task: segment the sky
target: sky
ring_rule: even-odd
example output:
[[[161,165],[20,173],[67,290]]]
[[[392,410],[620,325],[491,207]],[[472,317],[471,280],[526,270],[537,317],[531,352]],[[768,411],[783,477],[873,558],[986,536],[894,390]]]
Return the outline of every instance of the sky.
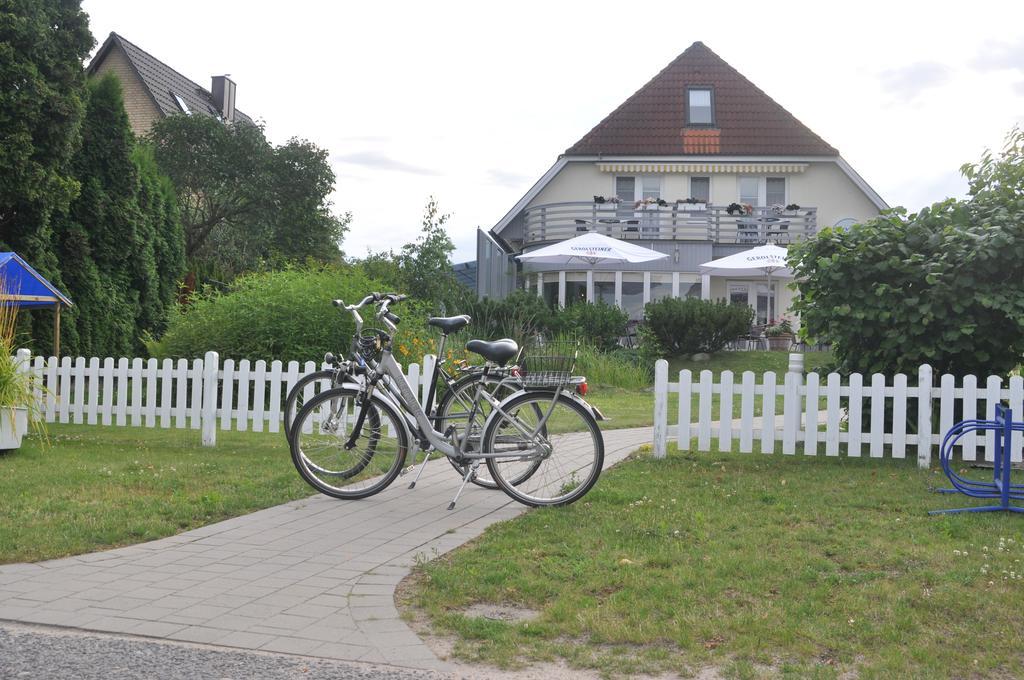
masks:
[[[621,3],[518,0],[514,2],[265,2],[229,3],[187,0],[84,0],[97,46],[113,30],[208,89],[211,75],[228,74],[238,83],[236,107],[265,123],[268,136],[277,145],[298,136],[327,149],[338,181],[333,200],[335,212],[352,212],[353,221],[343,247],[350,257],[400,246],[418,236],[424,204],[432,194],[448,214],[456,262],[475,259],[475,229],[492,227],[564,151],[695,41],[702,41],[834,147],[890,205],[915,209],[966,191],[959,166],[977,160],[986,148],[998,149],[1014,124],[1024,124],[1024,2],[809,2]]]

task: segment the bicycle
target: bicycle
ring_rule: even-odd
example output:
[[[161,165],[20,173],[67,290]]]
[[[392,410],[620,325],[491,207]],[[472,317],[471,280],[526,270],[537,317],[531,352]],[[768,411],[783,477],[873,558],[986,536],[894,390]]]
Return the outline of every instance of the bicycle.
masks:
[[[511,395],[517,388],[502,381],[501,376],[496,377],[497,367],[488,375],[484,374],[483,367],[458,363],[455,375],[444,370],[444,347],[450,334],[459,332],[473,320],[470,316],[463,314],[458,316],[435,316],[428,318],[427,325],[437,328],[441,333],[424,409],[434,422],[434,429],[443,432],[450,426],[458,427],[467,419],[466,429],[472,446],[479,435],[487,413],[483,405],[476,413],[470,409],[476,384],[482,381],[497,398]],[[293,421],[306,400],[315,394],[317,384],[325,385],[321,391],[358,381],[359,368],[367,363],[360,353],[361,324],[357,324],[351,350],[351,359],[346,362],[329,351],[324,357],[324,363],[331,367],[304,376],[293,385],[285,401],[285,438],[291,442]],[[478,472],[469,479],[472,483],[485,488],[499,488],[495,481]],[[574,376],[570,381],[577,390],[586,394],[586,377]],[[453,459],[448,459],[460,477],[466,474],[466,467]],[[434,411],[434,399],[441,384],[444,389]],[[410,484],[410,489],[416,485],[415,481]]]
[[[513,499],[531,506],[571,504],[587,493],[597,481],[603,464],[604,442],[596,419],[601,413],[573,391],[567,390],[576,356],[575,346],[568,348],[555,344],[539,346],[522,358],[517,343],[507,340],[492,342],[471,340],[466,348],[484,358],[483,374],[518,389],[500,400],[484,388],[484,382],[477,383],[468,423],[484,403],[490,409],[477,438],[469,425],[460,435],[455,425],[440,431],[420,404],[391,353],[391,338],[400,320],[389,308],[406,296],[373,293],[354,306],[335,301],[355,316],[357,329],[363,328],[359,310],[372,302],[378,308],[374,317],[388,329],[357,337],[366,359],[364,382],[330,389],[310,399],[296,416],[290,445],[293,463],[304,480],[323,494],[342,499],[366,498],[388,487],[402,471],[414,439],[424,453],[435,449],[467,470],[449,509],[454,508],[459,496],[484,462],[491,479]],[[431,457],[425,456],[417,476],[417,480]],[[521,360],[509,368],[509,362],[518,356]]]

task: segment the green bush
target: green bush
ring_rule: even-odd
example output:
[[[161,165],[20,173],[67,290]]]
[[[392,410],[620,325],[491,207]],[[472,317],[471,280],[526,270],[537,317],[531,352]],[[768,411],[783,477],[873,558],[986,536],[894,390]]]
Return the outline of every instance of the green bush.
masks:
[[[609,351],[618,346],[619,339],[625,335],[629,318],[625,311],[601,301],[590,304],[577,303],[558,313],[559,327],[564,332],[574,332],[581,338],[603,351]]]
[[[351,314],[333,307],[331,300],[339,297],[349,303],[357,302],[369,292],[388,290],[388,285],[370,279],[356,269],[328,267],[320,269],[288,269],[283,271],[246,275],[238,278],[228,293],[198,295],[171,317],[166,333],[160,340],[147,343],[153,357],[199,357],[209,350],[217,351],[223,359],[318,361],[326,351],[348,352],[354,327]],[[405,302],[393,308],[410,334],[420,331],[427,315],[421,303]],[[363,313],[367,329],[375,325],[369,313]],[[403,339],[401,331],[395,341]]]
[[[714,302],[692,298],[664,298],[645,307],[645,324],[665,355],[692,354],[702,352],[711,353],[722,350],[726,343],[748,332],[754,311],[745,305],[734,305],[719,301]]]
[[[1013,131],[1002,154],[985,153],[979,164],[961,168],[970,185],[968,201],[949,199],[910,215],[900,208],[848,230],[824,229],[815,238],[793,245],[790,256],[800,294],[793,307],[800,313],[804,333],[831,341],[840,372],[915,373],[920,364],[930,364],[938,373],[1005,375],[1017,367],[1024,352],[1024,184],[1024,131]]]
[[[556,315],[541,298],[534,294],[522,290],[514,292],[504,299],[498,300],[487,298],[466,301],[461,306],[461,311],[471,316],[474,320],[468,330],[473,337],[490,340],[502,338],[511,338],[521,343],[538,334],[550,334],[557,331],[559,322]]]

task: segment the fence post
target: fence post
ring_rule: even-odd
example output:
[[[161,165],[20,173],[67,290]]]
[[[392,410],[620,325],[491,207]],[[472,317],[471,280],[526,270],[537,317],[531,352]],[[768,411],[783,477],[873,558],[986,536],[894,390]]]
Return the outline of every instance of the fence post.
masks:
[[[804,370],[804,355],[801,353],[797,353],[789,353],[789,361],[788,372],[791,373],[803,374]]]
[[[218,392],[218,374],[219,356],[217,352],[211,351],[206,353],[203,364],[202,405],[201,419],[202,439],[202,446],[211,447],[216,445],[216,432],[217,428],[216,415]]]
[[[662,358],[655,363],[654,400],[654,457],[659,459],[666,457],[667,441],[667,413],[668,391],[668,362]]]
[[[918,467],[922,469],[929,469],[931,462],[932,436],[932,368],[928,365],[921,365],[919,369],[917,393],[918,399]]]
[[[421,404],[423,408],[426,408],[427,399],[428,399],[431,387],[433,384],[430,379],[433,376],[434,366],[437,359],[433,354],[425,354],[423,357],[422,366]]]
[[[16,351],[15,360],[15,365],[17,372],[26,373],[31,370],[31,350],[23,348]],[[29,415],[35,419],[36,409],[34,408],[29,408],[28,411]],[[25,406],[29,406],[27,403]],[[37,403],[35,406],[39,406]]]

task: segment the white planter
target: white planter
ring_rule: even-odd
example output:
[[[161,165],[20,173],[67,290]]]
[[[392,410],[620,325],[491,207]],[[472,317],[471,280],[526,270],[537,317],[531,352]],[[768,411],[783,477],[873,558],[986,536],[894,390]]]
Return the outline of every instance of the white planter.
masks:
[[[23,437],[28,429],[28,416],[27,409],[23,407],[0,407],[0,450],[20,448]]]

